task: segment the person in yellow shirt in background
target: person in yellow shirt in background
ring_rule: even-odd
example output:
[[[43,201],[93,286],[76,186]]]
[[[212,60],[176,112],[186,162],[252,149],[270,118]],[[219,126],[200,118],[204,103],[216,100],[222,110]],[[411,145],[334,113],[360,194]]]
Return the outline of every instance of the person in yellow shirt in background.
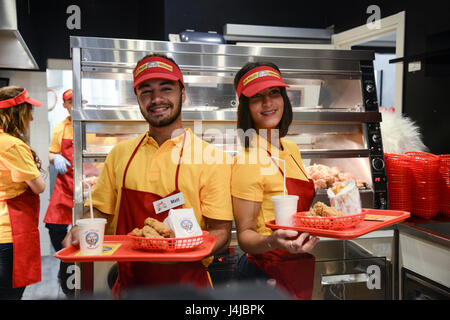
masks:
[[[38,225],[40,202],[39,194],[45,190],[45,182],[40,173],[41,169],[41,162],[34,151],[30,149],[25,140],[28,135],[29,123],[33,120],[32,111],[32,105],[41,106],[41,102],[30,98],[25,88],[14,86],[0,88],[0,300],[7,299],[21,299],[26,286],[41,281],[41,266],[40,243]]]
[[[245,133],[244,138],[249,137],[251,141],[243,140],[243,150],[236,156],[232,171],[231,189],[238,241],[241,249],[246,252],[235,265],[236,278],[240,280],[275,279],[278,286],[284,288],[294,299],[311,299],[315,261],[314,256],[308,253],[314,248],[319,239],[315,237],[310,238],[308,234],[290,230],[272,230],[266,227],[265,223],[275,219],[272,196],[284,194],[284,176],[286,176],[286,194],[299,196],[297,211],[309,211],[315,195],[314,183],[307,176],[303,167],[299,150],[295,143],[282,138],[287,135],[289,126],[292,121],[292,107],[286,91],[286,85],[277,66],[271,63],[246,63],[236,74],[234,84],[239,99],[237,127]],[[278,159],[284,160],[285,167]],[[250,129],[254,134],[249,134]]]
[[[49,150],[49,160],[54,166],[57,173],[57,177],[50,201],[44,220],[46,227],[49,231],[50,240],[56,252],[62,249],[62,242],[68,231],[68,226],[72,224],[73,192],[73,129],[71,117],[71,113],[73,104],[73,95],[72,88],[64,92],[62,96],[63,100],[63,107],[68,111],[69,115],[65,120],[55,126],[53,130]],[[69,296],[74,296],[74,289],[69,289],[67,285],[67,280],[70,275],[67,269],[73,263],[68,263],[61,261],[58,277],[61,287],[64,293]]]
[[[180,200],[184,198],[184,207],[193,209],[200,227],[218,238],[212,253],[222,252],[229,246],[233,218],[230,191],[231,161],[225,153],[197,137],[190,129],[183,129],[181,113],[182,104],[186,98],[183,76],[177,64],[170,58],[160,55],[148,55],[138,62],[133,72],[134,80],[133,87],[142,115],[149,124],[149,130],[137,137],[119,143],[110,151],[92,195],[95,216],[108,219],[106,234],[127,234],[137,227],[142,228],[147,217],[152,217],[162,222],[168,216],[168,210],[156,214],[153,203],[174,194]],[[165,264],[142,262],[118,262],[118,278],[113,289],[114,296],[120,297],[124,290],[139,287],[187,283],[202,287],[211,287],[211,281],[205,264],[212,261],[211,256],[208,261],[184,262]],[[64,241],[64,246],[79,245],[77,227],[75,225]],[[196,156],[195,151],[206,151],[199,164],[195,162]],[[220,161],[210,162],[211,158],[204,159],[206,154]],[[89,209],[83,217],[89,218]]]

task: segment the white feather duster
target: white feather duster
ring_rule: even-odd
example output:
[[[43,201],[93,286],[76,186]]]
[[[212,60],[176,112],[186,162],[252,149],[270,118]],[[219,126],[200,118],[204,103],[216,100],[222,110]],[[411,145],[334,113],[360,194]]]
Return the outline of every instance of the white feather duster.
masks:
[[[382,116],[382,121],[380,125],[384,152],[389,153],[401,154],[410,151],[417,151],[428,152],[429,150],[422,141],[422,137],[418,126],[409,118],[397,113],[385,110],[381,110]]]

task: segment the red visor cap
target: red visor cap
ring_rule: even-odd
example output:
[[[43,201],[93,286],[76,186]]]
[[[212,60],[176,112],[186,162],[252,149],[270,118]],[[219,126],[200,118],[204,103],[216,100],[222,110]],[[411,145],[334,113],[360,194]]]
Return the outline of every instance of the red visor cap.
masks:
[[[266,66],[262,66],[251,69],[247,72],[240,80],[238,84],[237,91],[238,99],[243,94],[247,97],[251,97],[263,90],[272,87],[290,87],[283,80],[280,73],[276,69]]]
[[[184,83],[183,76],[181,72],[177,66],[171,61],[161,57],[148,57],[139,63],[136,67],[133,72],[133,89],[143,82],[153,78],[165,79],[175,81],[180,81],[184,88]]]
[[[34,99],[30,98],[28,93],[25,88],[22,92],[15,97],[5,100],[0,101],[0,109],[4,109],[16,106],[26,102],[34,106],[40,107],[42,104],[42,102]]]
[[[65,101],[71,98],[73,98],[73,90],[71,89],[68,90],[63,93],[63,101]]]

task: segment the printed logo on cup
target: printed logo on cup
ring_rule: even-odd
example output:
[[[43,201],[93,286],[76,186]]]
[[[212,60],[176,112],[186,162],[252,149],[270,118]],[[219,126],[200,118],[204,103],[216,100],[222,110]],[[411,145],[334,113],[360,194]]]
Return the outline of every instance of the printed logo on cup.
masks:
[[[191,232],[193,228],[193,224],[191,220],[187,219],[183,219],[180,223],[181,228],[188,232]]]
[[[99,236],[98,233],[94,232],[89,232],[88,234],[87,232],[85,239],[89,249],[93,249],[97,247],[96,246],[99,240]]]

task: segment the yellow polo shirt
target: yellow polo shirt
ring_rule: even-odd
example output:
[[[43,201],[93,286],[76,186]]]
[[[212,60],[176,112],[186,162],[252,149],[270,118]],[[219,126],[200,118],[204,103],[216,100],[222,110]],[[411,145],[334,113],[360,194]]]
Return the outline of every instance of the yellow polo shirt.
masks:
[[[9,134],[4,133],[3,129],[0,129],[0,243],[12,243],[12,237],[10,221],[7,204],[4,200],[11,199],[16,197],[25,192],[28,186],[24,181],[33,180],[39,177],[40,173],[35,163],[29,147],[21,140]]]
[[[122,183],[125,168],[133,152],[143,137],[145,137],[137,151],[128,169],[126,179],[126,188],[157,194],[163,197],[174,191],[176,171],[183,138],[183,134],[165,142],[160,146],[147,132],[139,136],[119,143],[109,153],[97,183],[92,193],[93,206],[104,213],[114,215],[113,221],[106,229],[106,233],[115,235],[120,204]],[[184,208],[192,208],[202,229],[206,227],[204,217],[220,220],[232,221],[233,217],[230,190],[231,169],[232,159],[225,153],[194,135],[190,129],[186,129],[186,139],[179,174],[179,189],[183,193],[185,201]],[[89,206],[89,199],[84,205]]]
[[[63,121],[55,125],[52,131],[52,135],[49,148],[49,152],[61,155],[62,139],[68,139],[73,140],[73,124],[70,116]],[[100,135],[93,133],[86,133],[86,144],[88,152],[103,152],[107,149],[113,146],[122,139],[117,137]],[[103,163],[93,163],[85,162],[83,165],[83,173],[88,177],[93,176],[97,176],[103,167]]]
[[[70,117],[67,117],[65,120],[55,125],[52,131],[52,135],[49,150],[52,153],[61,153],[61,147],[62,139],[69,139],[73,140],[73,129],[72,122]]]
[[[233,197],[256,202],[261,202],[261,207],[257,219],[257,232],[263,235],[269,235],[272,231],[265,226],[265,222],[270,221],[275,219],[271,197],[277,195],[283,195],[283,177],[279,169],[284,170],[283,162],[276,159],[272,162],[267,150],[274,156],[285,161],[286,167],[286,177],[298,179],[307,181],[307,178],[298,167],[290,155],[292,155],[299,165],[303,167],[300,152],[296,143],[285,139],[280,139],[283,150],[273,147],[267,140],[257,135],[252,141],[250,148],[246,150],[244,148],[236,155],[232,168],[231,189],[231,193]],[[273,163],[276,162],[279,168]]]

